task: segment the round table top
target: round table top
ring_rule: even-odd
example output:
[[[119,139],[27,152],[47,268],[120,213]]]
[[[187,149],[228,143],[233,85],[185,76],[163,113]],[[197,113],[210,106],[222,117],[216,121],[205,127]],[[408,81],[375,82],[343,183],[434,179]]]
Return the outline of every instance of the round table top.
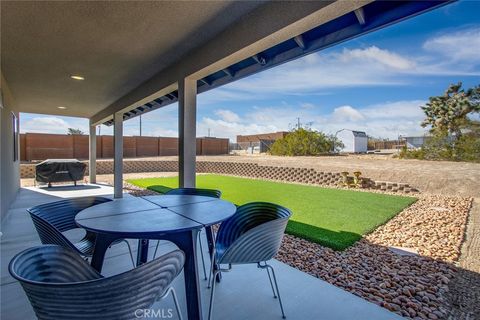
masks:
[[[236,212],[236,206],[228,201],[209,197],[185,195],[160,195],[158,196],[132,197],[123,198],[93,206],[78,213],[75,218],[77,225],[90,231],[98,233],[121,234],[127,238],[127,234],[140,235],[176,232],[205,227],[224,221]]]

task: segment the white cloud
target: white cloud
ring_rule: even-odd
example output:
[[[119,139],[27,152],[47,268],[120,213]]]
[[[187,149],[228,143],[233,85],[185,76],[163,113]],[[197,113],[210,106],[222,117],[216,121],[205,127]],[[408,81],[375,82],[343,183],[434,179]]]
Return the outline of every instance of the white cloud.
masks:
[[[304,57],[254,75],[245,80],[231,83],[225,86],[203,94],[199,95],[199,103],[206,104],[222,101],[232,101],[268,99],[277,94],[300,95],[307,93],[311,95],[321,95],[330,94],[331,88],[348,87],[381,86],[402,85],[408,84],[403,77],[406,73],[415,71],[416,62],[411,58],[374,46],[361,49],[345,49],[336,52],[311,54]]]
[[[67,134],[69,128],[77,128],[81,130],[86,133],[88,133],[87,120],[81,119],[82,120],[74,119],[70,120],[63,117],[62,118],[53,116],[40,116],[36,117],[23,121],[22,120],[22,114],[20,117],[20,129],[22,133],[31,132],[44,133]]]
[[[244,123],[232,122],[228,122],[221,119],[213,119],[209,117],[204,117],[197,125],[197,131],[199,136],[201,132],[207,132],[209,128],[211,132],[211,136],[226,138],[228,138],[232,141],[236,141],[236,136],[240,135],[262,133],[278,131],[277,125],[271,124]]]
[[[370,119],[416,119],[424,117],[424,114],[420,106],[425,105],[426,101],[422,100],[408,100],[410,101],[405,101],[389,102],[370,106],[361,110],[364,116]]]
[[[341,120],[339,121],[345,120],[354,121],[363,120],[364,116],[357,110],[350,106],[342,106],[334,109],[332,117],[337,120]]]
[[[316,127],[316,129],[332,133],[343,128],[364,131],[371,136],[395,139],[400,135],[422,135],[425,131],[420,125],[424,117],[423,112],[420,107],[427,101],[417,100],[389,102],[368,106],[364,108],[356,108],[349,106],[340,107],[335,109],[331,116],[322,124]],[[342,110],[341,115],[345,115],[343,118],[338,116],[338,109]]]
[[[236,122],[240,121],[240,117],[235,113],[229,110],[224,109],[220,109],[215,111],[215,114],[221,118],[223,120],[227,122]]]
[[[391,52],[387,50],[381,49],[375,46],[371,46],[365,49],[356,49],[350,50],[345,48],[340,56],[340,60],[344,62],[353,62],[351,61],[362,63],[368,62],[370,63],[383,65],[389,67],[396,69],[403,70],[407,70],[412,68],[415,66],[415,62],[410,59],[403,57],[398,54]]]
[[[156,136],[163,137],[178,137],[178,130],[171,129],[167,129],[157,128],[150,131],[149,130],[148,136],[153,136],[158,137]]]
[[[456,62],[475,63],[480,63],[480,26],[476,26],[474,27],[464,28],[460,30],[451,31],[434,37],[428,40],[423,44],[423,48],[428,51],[441,54],[447,58]]]
[[[306,109],[313,109],[315,106],[311,103],[301,103],[300,106],[301,108]]]
[[[171,105],[164,107],[142,115],[142,136],[159,136],[178,137],[178,104],[176,103]],[[128,120],[124,124],[124,135],[139,135],[139,116]]]
[[[226,85],[226,86],[218,88],[200,94],[197,96],[198,106],[206,105],[218,102],[229,101],[236,101],[251,100],[253,96],[243,93],[245,92],[239,92],[228,89],[230,85]]]
[[[286,94],[311,93],[317,93],[322,90],[340,87],[380,86],[397,85],[404,83],[402,79],[394,76],[409,64],[406,59],[383,50],[374,47],[372,48],[351,50],[345,49],[340,53],[316,53],[263,72],[253,76],[246,81],[237,81],[223,88],[235,94],[243,93],[250,97],[255,99],[280,93]],[[393,62],[387,62],[384,56],[393,56],[397,59]],[[373,58],[376,51],[384,54],[379,58]],[[398,67],[394,69],[391,64]]]
[[[234,141],[237,135],[241,135],[261,133],[289,130],[295,126],[297,121],[296,117],[300,117],[300,121],[304,124],[311,122],[317,122],[322,121],[320,116],[317,113],[319,108],[310,103],[307,108],[303,108],[301,103],[298,107],[286,104],[282,104],[278,106],[264,107],[255,107],[235,121],[227,121],[221,117],[216,118],[212,117],[204,117],[198,122],[197,129],[198,135],[206,135],[210,127],[211,136],[223,137],[227,137]]]

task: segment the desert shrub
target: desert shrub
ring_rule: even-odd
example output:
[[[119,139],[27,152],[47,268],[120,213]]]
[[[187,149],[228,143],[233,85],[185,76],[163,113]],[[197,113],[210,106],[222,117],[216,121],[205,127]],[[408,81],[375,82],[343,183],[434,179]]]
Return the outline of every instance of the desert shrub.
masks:
[[[304,128],[299,128],[294,130],[287,135],[285,137],[274,142],[270,148],[269,153],[273,155],[290,156],[313,156],[327,153],[333,150],[333,148],[338,149],[343,147],[343,144],[337,139],[331,135],[327,135],[321,132]]]
[[[424,112],[426,117],[422,124],[422,127],[430,126],[431,136],[420,150],[407,150],[405,147],[400,153],[400,158],[409,158],[431,160],[440,160],[469,161],[480,162],[480,122],[469,117],[476,113],[480,113],[480,86],[476,86],[466,90],[462,90],[462,83],[449,85],[443,95],[439,96],[430,97],[428,102],[425,106],[421,107]]]
[[[405,146],[401,151],[399,155],[400,158],[409,159],[432,160],[468,161],[471,162],[480,162],[480,133],[472,131],[457,138],[452,137],[445,133],[438,133],[430,137],[422,148],[418,149],[408,150]]]
[[[401,150],[399,156],[399,158],[406,159],[415,159],[424,160],[425,158],[425,154],[423,149],[413,149],[409,150],[405,145]]]
[[[458,140],[454,149],[455,152],[453,156],[453,160],[462,161],[480,162],[480,135],[471,133],[473,134],[465,134]]]

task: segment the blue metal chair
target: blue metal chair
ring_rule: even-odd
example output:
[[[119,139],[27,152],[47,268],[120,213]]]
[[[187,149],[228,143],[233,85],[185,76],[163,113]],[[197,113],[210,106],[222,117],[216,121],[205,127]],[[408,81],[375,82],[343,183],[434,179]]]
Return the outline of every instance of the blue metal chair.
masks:
[[[176,308],[181,320],[181,315],[175,291],[170,287],[171,283],[182,270],[185,258],[184,254],[181,250],[176,250],[127,272],[106,278],[101,275],[71,249],[55,245],[45,245],[28,249],[16,255],[9,264],[9,272],[22,286],[39,320],[101,319],[118,320],[128,320],[139,318],[139,313],[149,309],[156,300],[165,298],[171,292]]]
[[[107,202],[113,200],[102,197],[92,197],[73,198],[44,204],[27,209],[32,219],[42,244],[56,244],[73,250],[82,256],[88,258],[92,256],[96,238],[96,234],[88,231],[82,239],[74,244],[62,233],[79,227],[75,224],[75,215],[82,210],[95,205]],[[122,242],[127,244],[133,267],[135,267],[135,263],[130,245],[125,239],[121,239],[114,242],[112,245]]]
[[[210,197],[215,198],[220,198],[222,193],[218,190],[213,189],[191,188],[177,188],[169,191],[164,194],[167,195],[193,195]],[[202,262],[204,277],[205,280],[207,280],[206,268],[203,253],[203,248],[202,243],[200,238],[201,232],[198,232],[198,241],[200,245],[200,254]],[[155,258],[159,245],[160,241],[158,241],[154,253],[153,258]],[[212,232],[209,226],[207,232]]]
[[[230,271],[235,264],[247,264],[256,263],[258,268],[266,269],[270,282],[274,297],[278,298],[283,318],[285,318],[285,315],[275,274],[273,267],[266,262],[275,257],[281,245],[283,236],[288,220],[292,214],[290,210],[279,205],[265,202],[253,202],[241,206],[237,208],[237,212],[230,218],[221,224],[216,237],[215,248],[214,252],[211,257],[213,262],[211,265],[210,278],[208,282],[211,287],[211,296],[209,310],[209,319],[212,318],[215,287],[215,280],[219,273]],[[228,268],[220,268],[221,264],[228,265]],[[214,265],[218,267],[214,270]]]

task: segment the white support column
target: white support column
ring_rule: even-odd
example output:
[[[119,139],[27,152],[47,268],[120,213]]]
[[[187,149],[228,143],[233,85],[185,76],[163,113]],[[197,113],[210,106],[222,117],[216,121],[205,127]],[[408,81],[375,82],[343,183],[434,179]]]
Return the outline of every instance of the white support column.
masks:
[[[96,126],[91,124],[90,123],[89,130],[89,183],[96,183]]]
[[[123,198],[123,113],[115,113],[114,116],[114,198]]]
[[[196,170],[195,166],[196,164],[196,101],[197,89],[196,80],[186,78],[179,81],[178,85],[179,119],[179,183],[180,187],[189,187],[194,188],[196,184],[195,178]]]

